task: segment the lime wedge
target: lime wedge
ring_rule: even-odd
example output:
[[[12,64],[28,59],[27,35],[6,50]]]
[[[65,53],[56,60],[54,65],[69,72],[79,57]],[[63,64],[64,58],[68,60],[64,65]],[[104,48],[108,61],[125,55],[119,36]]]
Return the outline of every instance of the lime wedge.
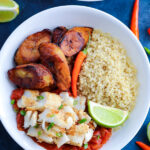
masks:
[[[147,136],[150,143],[150,121],[147,126]]]
[[[16,17],[19,13],[19,6],[15,1],[11,0],[0,0],[0,21],[1,23],[6,22],[8,22],[14,19],[15,17],[16,19]]]
[[[119,109],[106,106],[103,106],[94,102],[90,101],[88,101],[88,110],[90,115],[97,124],[104,127],[111,128],[119,126],[125,122],[128,117],[128,111],[124,111]]]

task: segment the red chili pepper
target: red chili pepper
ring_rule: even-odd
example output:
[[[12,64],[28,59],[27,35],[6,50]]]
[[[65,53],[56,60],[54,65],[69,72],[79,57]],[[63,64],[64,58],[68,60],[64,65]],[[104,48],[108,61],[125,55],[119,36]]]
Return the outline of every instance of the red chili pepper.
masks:
[[[130,27],[132,31],[139,40],[139,34],[138,21],[139,7],[139,0],[135,0],[134,7],[133,8],[131,22],[131,26]]]
[[[150,28],[148,28],[147,31],[150,36]]]

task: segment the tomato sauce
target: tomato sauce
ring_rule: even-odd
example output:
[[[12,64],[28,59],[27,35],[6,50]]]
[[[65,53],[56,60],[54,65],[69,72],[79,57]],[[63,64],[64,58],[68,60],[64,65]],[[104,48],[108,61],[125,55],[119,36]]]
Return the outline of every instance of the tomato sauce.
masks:
[[[88,143],[88,148],[86,150],[94,150],[98,150],[108,141],[112,134],[112,129],[110,129],[102,127],[97,127],[94,133],[92,138]],[[43,142],[39,143],[37,139],[36,138],[32,138],[34,142],[35,142],[46,149],[47,150],[84,150],[86,149],[83,148],[85,147],[80,147],[69,145],[66,144],[59,148],[54,144],[50,144]],[[17,100],[20,99],[24,92],[24,90],[22,89],[17,89],[12,92],[11,99],[14,99],[15,101],[15,103],[13,107],[15,107],[16,110],[17,104]],[[16,119],[17,123],[17,126],[18,130],[28,132],[23,128],[24,122],[24,116],[22,116],[18,111]],[[19,109],[18,107],[17,109]]]

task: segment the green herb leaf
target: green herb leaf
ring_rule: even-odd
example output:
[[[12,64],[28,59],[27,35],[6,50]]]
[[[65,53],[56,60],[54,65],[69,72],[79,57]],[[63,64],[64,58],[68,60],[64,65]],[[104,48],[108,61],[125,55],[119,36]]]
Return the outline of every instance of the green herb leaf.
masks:
[[[63,105],[61,104],[58,109],[61,110],[63,107]]]
[[[42,133],[42,131],[38,131],[37,135],[38,134],[39,137]]]
[[[73,104],[74,106],[78,104],[78,100],[74,100]]]
[[[14,110],[16,113],[20,110],[15,109]]]
[[[149,49],[146,47],[144,47],[145,51],[150,55],[150,49]]]
[[[54,117],[55,115],[56,114],[52,114],[51,116],[50,114],[50,118]]]
[[[26,112],[23,110],[21,110],[20,113],[22,116],[25,116]]]
[[[100,139],[100,135],[98,135],[97,137],[98,141]]]
[[[11,101],[12,106],[14,103],[15,105],[15,100],[13,98]]]
[[[88,144],[84,144],[84,149],[87,149],[88,148]]]
[[[36,128],[40,127],[39,126],[39,124],[37,124],[33,127]]]
[[[58,137],[62,137],[63,136],[62,133],[56,133],[57,138]]]
[[[51,122],[47,128],[47,130],[51,129],[54,125],[53,121],[52,124]]]
[[[78,123],[82,124],[83,123],[87,121],[87,120],[88,119],[85,118],[81,119]]]
[[[41,96],[37,96],[37,100],[39,101],[45,98],[43,97],[45,96],[39,95]]]

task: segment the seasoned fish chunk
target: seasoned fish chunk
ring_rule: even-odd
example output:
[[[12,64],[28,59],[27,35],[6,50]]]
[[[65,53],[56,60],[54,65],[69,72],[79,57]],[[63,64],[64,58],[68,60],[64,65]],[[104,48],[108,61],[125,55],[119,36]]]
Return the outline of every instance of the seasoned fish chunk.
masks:
[[[62,99],[63,99],[63,103],[64,103],[68,105],[73,106],[74,99],[73,98],[69,96],[68,92],[62,92],[59,94]]]
[[[27,132],[27,136],[28,134],[29,136],[37,138],[39,142],[45,141],[44,142],[52,144],[53,143],[53,139],[44,133],[40,127],[38,128],[30,127]]]
[[[60,26],[56,28],[53,30],[52,42],[54,43],[59,44],[63,37],[67,31],[67,28],[63,26]]]
[[[77,112],[79,113],[78,114],[79,120],[86,119],[86,122],[84,123],[89,123],[91,121],[91,117],[85,112],[81,110]]]
[[[83,110],[84,112],[85,108],[86,98],[83,96],[76,96],[78,97],[74,98],[74,108],[76,108],[78,110]]]
[[[43,100],[45,101],[45,108],[47,108],[58,109],[61,104],[62,100],[60,96],[56,94],[47,92],[43,92],[42,94],[41,92],[41,96],[43,96]]]
[[[22,88],[31,89],[42,89],[49,86],[52,86],[54,82],[52,75],[48,69],[42,65],[40,64],[27,64],[23,65],[20,65],[15,68],[12,69],[8,71],[8,76],[11,81],[18,86]]]
[[[35,126],[37,122],[37,118],[38,112],[37,111],[33,112],[31,111],[27,111],[25,116],[24,119],[24,128],[27,128],[31,126],[31,127]]]
[[[73,126],[72,128],[68,130],[68,134],[67,134],[70,140],[69,143],[70,144],[72,145],[81,147],[83,144],[84,143],[90,142],[88,141],[92,138],[94,130],[93,132],[92,128],[91,130],[88,125],[83,123],[83,124]]]
[[[44,122],[50,123],[52,122],[56,125],[62,128],[64,128],[69,129],[73,123],[74,122],[72,118],[71,117],[67,117],[65,113],[64,114],[63,110],[57,111],[59,110],[53,110],[45,109],[45,111],[43,111],[43,112],[39,114],[39,118],[38,121],[41,122],[46,121]],[[52,116],[54,117],[51,117]]]
[[[66,134],[62,134],[62,137],[54,139],[54,141],[58,148],[59,148],[63,145],[68,143],[70,140]]]
[[[48,108],[50,109],[51,107],[53,111],[54,110],[54,112],[58,112],[56,111],[55,110],[55,109],[59,110],[58,109],[61,104],[62,100],[60,96],[56,94],[47,92],[42,92],[40,95],[39,91],[33,90],[25,90],[23,95],[17,102],[18,107],[21,108],[26,108],[28,110],[33,110],[31,111],[35,110],[44,111],[44,109]]]
[[[39,46],[40,57],[41,61],[43,65],[44,65],[53,73],[56,80],[56,84],[58,88],[62,91],[65,91],[69,89],[71,85],[71,77],[69,67],[67,63],[66,59],[63,53],[59,47],[52,43],[44,43]]]
[[[84,135],[78,136],[80,135],[76,135],[74,136],[68,135],[69,139],[69,142],[68,143],[72,145],[81,147],[83,145]]]
[[[39,96],[39,91],[33,90],[35,91],[31,90],[25,90],[23,95],[22,96],[17,102],[17,104],[19,108],[31,107],[36,105],[37,101],[37,97]]]
[[[40,54],[39,53],[38,48],[41,43],[50,42],[51,42],[51,36],[52,36],[50,31],[46,29],[45,30],[35,33],[27,37],[24,41],[20,46],[17,51],[15,57],[15,61],[17,65],[27,64],[30,63],[34,63],[38,62],[40,58]]]
[[[93,135],[94,131],[91,129],[89,129],[87,133],[85,135],[84,144],[88,143],[91,139]]]
[[[75,27],[67,31],[63,38],[60,44],[60,47],[66,56],[72,56],[74,55],[84,48],[85,48],[89,40],[89,35],[90,37],[93,31],[93,28],[87,27]]]

